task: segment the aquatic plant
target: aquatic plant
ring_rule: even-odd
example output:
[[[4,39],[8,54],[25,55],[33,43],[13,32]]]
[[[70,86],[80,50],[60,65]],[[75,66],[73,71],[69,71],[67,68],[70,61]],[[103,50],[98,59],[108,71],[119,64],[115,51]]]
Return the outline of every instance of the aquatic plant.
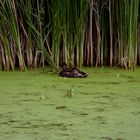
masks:
[[[26,70],[26,68],[32,68],[36,66],[44,66],[49,64],[52,68],[56,69],[64,62],[81,67],[82,66],[101,66],[105,65],[125,67],[127,69],[135,68],[140,62],[136,59],[140,57],[139,49],[138,40],[140,40],[138,37],[139,11],[139,0],[117,0],[119,1],[111,0],[60,0],[46,0],[34,0],[36,1],[28,0],[23,1],[21,0],[1,0],[0,3],[0,68],[3,70],[14,70],[16,66],[22,70]]]

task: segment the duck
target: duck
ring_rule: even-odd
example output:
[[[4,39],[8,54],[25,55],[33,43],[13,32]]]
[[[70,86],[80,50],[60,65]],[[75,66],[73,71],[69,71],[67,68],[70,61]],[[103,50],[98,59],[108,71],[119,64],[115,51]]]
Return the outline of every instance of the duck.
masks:
[[[87,74],[84,72],[79,70],[79,69],[75,67],[71,68],[73,67],[68,68],[66,63],[63,63],[62,65],[62,69],[59,73],[60,78],[61,77],[72,78],[83,78],[87,77]]]
[[[59,76],[62,77],[71,77],[71,73],[69,69],[67,68],[67,64],[65,63],[63,63],[61,67],[62,67],[62,69],[59,73]]]
[[[74,77],[77,77],[82,78],[87,77],[87,74],[85,72],[81,71],[77,68],[75,67],[76,68],[72,68],[72,70],[71,70]]]

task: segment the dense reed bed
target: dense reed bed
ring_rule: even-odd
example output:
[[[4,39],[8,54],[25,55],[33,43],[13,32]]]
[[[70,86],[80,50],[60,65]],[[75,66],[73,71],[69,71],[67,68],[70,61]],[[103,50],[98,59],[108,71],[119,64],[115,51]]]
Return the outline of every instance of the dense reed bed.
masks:
[[[139,32],[138,28],[139,22],[139,17],[138,13],[139,9],[139,0],[117,0],[119,1],[111,0],[60,0],[33,0],[1,0],[0,3],[0,68],[3,70],[13,70],[17,67],[22,70],[39,66],[49,65],[56,70],[63,62],[74,65],[81,66],[100,66],[107,65],[124,67],[125,69],[129,69],[133,68],[140,63],[140,45],[138,44],[139,36],[138,37]]]

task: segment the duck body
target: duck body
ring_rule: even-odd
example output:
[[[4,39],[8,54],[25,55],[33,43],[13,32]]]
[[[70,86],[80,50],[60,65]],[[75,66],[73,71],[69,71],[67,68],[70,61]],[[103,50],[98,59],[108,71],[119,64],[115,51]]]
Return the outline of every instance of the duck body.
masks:
[[[72,68],[67,68],[67,65],[64,63],[63,67],[62,65],[62,70],[60,71],[59,76],[69,78],[82,78],[87,77],[87,74],[86,73],[81,71],[77,68],[76,67]]]

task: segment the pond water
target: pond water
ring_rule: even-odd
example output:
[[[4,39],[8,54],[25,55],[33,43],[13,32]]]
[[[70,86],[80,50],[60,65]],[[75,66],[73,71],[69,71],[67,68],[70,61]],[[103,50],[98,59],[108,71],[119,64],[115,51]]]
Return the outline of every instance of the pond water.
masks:
[[[137,68],[136,71],[128,71],[120,69],[110,68],[89,68],[83,68],[82,70],[88,73],[88,78],[76,79],[61,78],[56,74],[49,73],[47,69],[43,70],[37,70],[36,72],[32,70],[25,72],[21,72],[17,71],[13,72],[0,72],[0,140],[139,140],[140,138],[140,72],[140,68]]]

